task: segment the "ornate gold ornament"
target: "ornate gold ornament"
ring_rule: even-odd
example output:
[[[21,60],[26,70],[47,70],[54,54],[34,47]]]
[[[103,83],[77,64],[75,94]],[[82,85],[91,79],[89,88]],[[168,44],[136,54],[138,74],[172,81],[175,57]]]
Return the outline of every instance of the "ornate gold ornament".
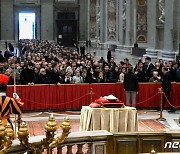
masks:
[[[8,123],[4,128],[2,121],[0,121],[0,154],[3,154],[7,152],[12,143],[12,141],[14,137],[14,131],[12,129],[11,125]]]
[[[20,128],[18,132],[18,137],[20,141],[22,146],[26,147],[30,152],[30,153],[39,154],[43,153],[44,149],[47,149],[47,153],[50,154],[52,153],[52,149],[65,141],[67,137],[70,132],[71,127],[69,122],[69,118],[66,117],[64,120],[64,121],[61,126],[61,127],[63,130],[62,134],[60,137],[56,138],[54,138],[56,130],[57,130],[57,124],[53,115],[52,114],[49,118],[48,122],[45,125],[45,134],[46,138],[43,139],[40,144],[33,143],[29,143],[29,131],[28,131],[26,123],[24,122],[21,123]]]

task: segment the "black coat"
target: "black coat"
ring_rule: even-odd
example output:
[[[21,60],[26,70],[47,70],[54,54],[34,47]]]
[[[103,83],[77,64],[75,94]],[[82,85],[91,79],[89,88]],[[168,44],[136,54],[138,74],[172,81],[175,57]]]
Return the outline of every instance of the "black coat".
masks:
[[[138,72],[137,76],[138,80],[138,82],[146,82],[145,74],[146,73],[142,70],[137,69],[136,71]]]
[[[58,71],[56,73],[53,69],[50,73],[50,83],[53,84],[57,84],[59,82],[60,84],[60,79],[59,75],[60,75]]]
[[[119,72],[111,71],[110,74],[110,82],[118,82],[119,80]]]
[[[49,78],[47,74],[43,75],[41,73],[40,78],[40,83],[43,84],[49,84]]]
[[[107,55],[107,60],[109,64],[110,62],[111,56],[111,52],[112,51],[108,50]]]
[[[148,67],[148,65],[144,65],[143,70],[145,73],[146,81],[148,82],[151,77],[153,76],[152,71],[154,68],[154,66],[151,62]]]
[[[165,93],[169,93],[171,90],[171,80],[172,80],[170,72],[168,72],[164,74],[162,78],[162,86],[163,90]]]
[[[138,91],[138,82],[137,78],[135,74],[131,72],[132,73],[126,73],[124,76],[124,82],[123,83],[125,91]]]
[[[34,82],[34,71],[27,68],[26,68],[22,70],[20,76],[20,83],[22,84],[26,84]]]
[[[0,54],[0,63],[3,63],[4,62],[4,58],[2,54]]]

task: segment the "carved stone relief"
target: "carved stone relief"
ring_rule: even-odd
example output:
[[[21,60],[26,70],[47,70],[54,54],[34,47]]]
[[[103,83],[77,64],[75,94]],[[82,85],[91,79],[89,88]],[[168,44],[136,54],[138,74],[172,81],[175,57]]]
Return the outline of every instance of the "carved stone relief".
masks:
[[[126,28],[126,0],[123,0],[123,13],[122,17],[123,21],[123,30],[127,29]]]
[[[137,39],[136,37],[137,41],[137,42],[142,43],[146,43],[147,41],[147,0],[138,0],[137,3],[138,1],[137,6]]]
[[[165,20],[165,0],[159,0],[159,13],[160,11],[159,16],[159,22],[162,24],[164,24]]]
[[[107,24],[108,38],[107,37],[108,41],[116,41],[116,0],[108,0],[108,26]]]
[[[90,24],[89,22],[90,26],[90,39],[95,39],[96,37],[96,0],[90,0]]]

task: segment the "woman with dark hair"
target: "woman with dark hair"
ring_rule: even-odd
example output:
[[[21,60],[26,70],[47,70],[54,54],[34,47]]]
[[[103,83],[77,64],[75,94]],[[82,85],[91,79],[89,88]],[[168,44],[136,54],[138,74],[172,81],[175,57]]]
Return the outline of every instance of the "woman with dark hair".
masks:
[[[120,75],[118,66],[114,66],[111,70],[110,75],[110,82],[118,82],[119,80],[119,73]]]
[[[84,82],[87,83],[94,83],[95,82],[95,78],[94,78],[92,73],[91,72],[91,68],[88,68],[87,70],[87,74]]]
[[[3,123],[4,127],[7,123],[10,123],[12,125],[11,123],[10,116],[11,113],[16,114],[21,114],[21,110],[22,110],[21,106],[24,104],[20,103],[20,99],[18,95],[15,93],[13,93],[13,97],[15,98],[11,98],[7,96],[6,97],[7,86],[9,79],[9,77],[3,74],[0,74],[0,111],[1,109],[0,119]]]

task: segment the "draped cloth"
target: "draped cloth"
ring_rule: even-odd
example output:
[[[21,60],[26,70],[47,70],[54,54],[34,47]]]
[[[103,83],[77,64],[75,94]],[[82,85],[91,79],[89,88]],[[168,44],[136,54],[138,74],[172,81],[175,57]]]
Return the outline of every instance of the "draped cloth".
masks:
[[[136,108],[131,107],[119,108],[92,108],[88,106],[83,106],[81,110],[80,123],[80,131],[86,131],[103,130],[107,130],[107,131],[115,133],[116,132],[133,132],[138,131],[138,127],[137,112]]]
[[[98,98],[102,96],[106,96],[111,94],[115,96],[120,99],[124,104],[126,100],[126,95],[122,83],[109,83],[107,84],[67,84],[69,85],[63,84],[61,86],[53,85],[37,85],[31,86],[25,85],[21,86],[17,85],[17,92],[20,97],[24,103],[23,110],[25,111],[44,110],[51,109],[51,110],[55,109],[62,110],[81,110],[82,106],[86,106],[90,105],[90,95],[88,95],[92,87],[93,93],[92,99],[93,101]],[[160,107],[160,95],[156,93],[158,93],[158,88],[162,87],[160,83],[139,83],[139,92],[136,98],[136,102],[142,104],[137,104],[136,107],[145,108],[156,108]],[[179,91],[180,87],[180,83],[172,83],[171,97],[173,102],[175,106],[180,106],[180,96]],[[8,86],[7,96],[12,96],[13,90],[13,86]],[[164,106],[169,107],[168,102]],[[152,99],[148,99],[152,97]]]

